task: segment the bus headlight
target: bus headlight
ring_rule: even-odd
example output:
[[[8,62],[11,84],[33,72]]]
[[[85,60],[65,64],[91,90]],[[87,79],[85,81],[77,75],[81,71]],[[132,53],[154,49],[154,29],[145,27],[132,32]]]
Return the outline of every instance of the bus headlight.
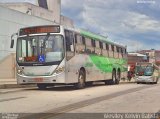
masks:
[[[63,67],[58,67],[55,71],[56,74],[63,72],[64,72],[65,68]]]
[[[23,71],[20,69],[18,69],[17,72],[18,74],[22,74]]]

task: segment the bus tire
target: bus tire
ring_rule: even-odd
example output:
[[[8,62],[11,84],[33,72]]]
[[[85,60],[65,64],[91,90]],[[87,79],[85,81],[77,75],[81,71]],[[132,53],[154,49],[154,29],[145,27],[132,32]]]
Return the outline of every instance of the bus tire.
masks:
[[[119,84],[121,77],[121,71],[119,70],[118,69],[117,74],[115,84]]]
[[[37,84],[37,87],[41,90],[45,90],[47,87],[47,85],[45,84]]]
[[[157,84],[158,82],[158,77],[155,83],[154,81],[154,84]]]
[[[117,81],[116,76],[116,70],[113,70],[112,73],[112,85],[115,84],[116,84],[116,79]]]
[[[84,85],[88,86],[92,86],[93,84],[93,82],[86,82],[86,84]]]
[[[78,83],[76,83],[75,87],[78,89],[83,89],[85,86],[85,74],[83,70],[80,70],[78,78]]]
[[[105,85],[111,85],[113,83],[112,79],[108,80],[105,80]]]

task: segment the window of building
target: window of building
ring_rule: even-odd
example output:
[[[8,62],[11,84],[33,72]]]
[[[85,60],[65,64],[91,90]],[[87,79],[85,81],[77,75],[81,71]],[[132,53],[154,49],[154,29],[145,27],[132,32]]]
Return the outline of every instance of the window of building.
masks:
[[[47,1],[45,0],[38,0],[38,2],[39,6],[43,8],[48,9]]]

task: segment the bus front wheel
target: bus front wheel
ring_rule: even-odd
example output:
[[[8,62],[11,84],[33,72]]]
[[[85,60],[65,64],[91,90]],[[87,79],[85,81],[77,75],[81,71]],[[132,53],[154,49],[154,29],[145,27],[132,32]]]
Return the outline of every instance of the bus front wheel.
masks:
[[[78,79],[78,83],[75,85],[77,89],[81,89],[85,87],[85,74],[83,70],[80,70]]]

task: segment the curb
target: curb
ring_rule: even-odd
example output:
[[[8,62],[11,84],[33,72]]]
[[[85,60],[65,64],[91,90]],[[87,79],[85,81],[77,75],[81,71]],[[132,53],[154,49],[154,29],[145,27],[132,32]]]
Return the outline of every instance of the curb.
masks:
[[[11,84],[2,84],[1,86],[0,84],[0,89],[4,89],[17,88],[23,88],[32,87],[36,87],[36,85],[35,84],[25,85]]]

